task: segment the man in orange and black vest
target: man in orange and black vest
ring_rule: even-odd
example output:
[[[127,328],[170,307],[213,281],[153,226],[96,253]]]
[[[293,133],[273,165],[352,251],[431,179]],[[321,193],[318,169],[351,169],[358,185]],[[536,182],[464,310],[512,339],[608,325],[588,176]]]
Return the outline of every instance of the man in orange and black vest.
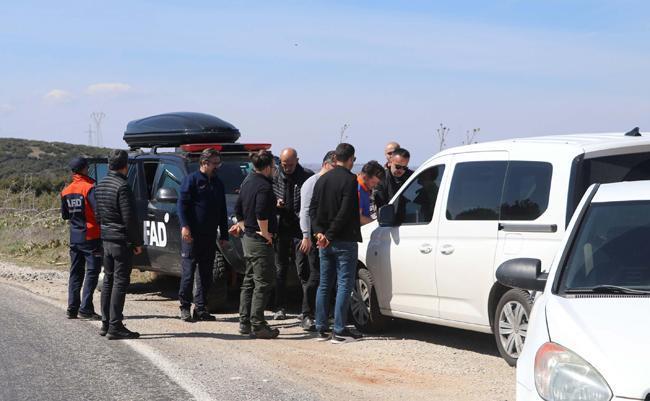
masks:
[[[100,320],[101,316],[95,313],[93,302],[93,294],[96,288],[101,267],[102,251],[100,236],[100,230],[95,218],[96,203],[94,192],[94,180],[88,177],[88,164],[85,158],[79,157],[72,159],[69,166],[73,173],[72,182],[61,193],[61,212],[63,219],[68,220],[70,224],[70,249],[71,265],[68,289],[68,302],[67,317],[71,319],[82,318],[96,320]],[[83,283],[83,292],[80,298],[80,292]]]

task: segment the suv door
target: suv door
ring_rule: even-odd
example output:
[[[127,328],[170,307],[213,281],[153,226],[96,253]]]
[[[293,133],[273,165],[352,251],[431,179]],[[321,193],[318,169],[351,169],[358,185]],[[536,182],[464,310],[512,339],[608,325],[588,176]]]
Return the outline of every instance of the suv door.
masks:
[[[453,174],[446,194],[445,211],[440,220],[436,258],[436,274],[441,318],[461,322],[489,326],[487,306],[490,289],[494,280],[493,266],[497,244],[500,203],[508,160],[508,152],[478,152],[455,155],[453,163]]]
[[[154,269],[176,274],[180,274],[180,226],[177,214],[177,199],[182,181],[186,174],[183,164],[163,160],[159,164],[154,180],[152,191],[152,197],[147,208],[147,217],[144,223],[144,238],[151,264]]]

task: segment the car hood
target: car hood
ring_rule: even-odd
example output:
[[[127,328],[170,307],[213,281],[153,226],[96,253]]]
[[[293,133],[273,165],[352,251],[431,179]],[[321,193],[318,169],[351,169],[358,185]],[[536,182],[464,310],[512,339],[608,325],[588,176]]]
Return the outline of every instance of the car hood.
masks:
[[[650,297],[633,297],[603,296],[588,298],[565,298],[553,296],[547,301],[546,308],[547,324],[551,341],[568,348],[594,366],[607,381],[615,396],[643,400],[650,391],[650,372],[644,368],[650,358],[650,349],[648,335],[650,327]]]

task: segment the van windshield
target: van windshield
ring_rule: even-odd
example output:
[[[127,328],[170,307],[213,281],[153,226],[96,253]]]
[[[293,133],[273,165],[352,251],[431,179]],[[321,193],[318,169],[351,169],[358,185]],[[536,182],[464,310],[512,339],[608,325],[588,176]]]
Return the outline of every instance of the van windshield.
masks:
[[[625,202],[595,203],[590,206],[580,227],[566,260],[559,288],[562,293],[567,293],[603,289],[628,289],[642,291],[650,291],[650,247],[647,242],[650,237],[650,201],[629,201]]]
[[[248,157],[242,156],[230,156],[222,154],[222,166],[217,170],[217,175],[224,184],[225,188],[226,194],[238,194],[240,189],[241,184],[246,176],[254,169]],[[198,159],[192,159],[188,164],[188,172],[191,173],[198,169]]]

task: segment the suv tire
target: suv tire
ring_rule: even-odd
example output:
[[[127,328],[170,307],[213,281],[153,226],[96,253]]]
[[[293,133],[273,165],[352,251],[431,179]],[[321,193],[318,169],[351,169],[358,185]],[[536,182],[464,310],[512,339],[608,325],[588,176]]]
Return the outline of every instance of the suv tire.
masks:
[[[212,282],[207,295],[207,304],[206,306],[209,313],[215,313],[220,312],[226,309],[228,297],[228,282],[227,277],[228,265],[222,253],[217,250],[212,275]]]
[[[350,315],[356,328],[361,331],[367,333],[375,333],[384,330],[388,323],[389,319],[380,313],[377,297],[371,273],[366,268],[360,268],[358,272],[356,284],[351,295],[350,308]]]
[[[510,366],[515,366],[524,344],[527,334],[529,318],[533,303],[533,300],[528,292],[520,289],[509,289],[501,298],[494,312],[493,327],[493,331],[499,353]]]

